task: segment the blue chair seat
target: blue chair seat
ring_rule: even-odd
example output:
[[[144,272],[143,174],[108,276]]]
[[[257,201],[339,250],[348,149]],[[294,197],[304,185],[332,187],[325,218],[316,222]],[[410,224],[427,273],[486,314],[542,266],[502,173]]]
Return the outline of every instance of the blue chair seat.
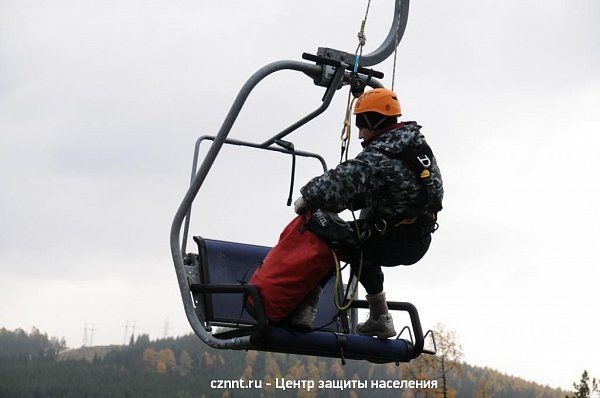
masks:
[[[296,331],[279,325],[269,325],[260,334],[260,338],[253,339],[247,349],[295,354],[354,359],[364,359],[374,362],[407,362],[418,355],[412,342],[401,339],[378,339],[373,337],[350,334],[347,313],[338,311],[333,300],[334,283],[332,278],[326,285],[318,307],[317,317],[314,323],[316,330],[309,332]],[[237,287],[246,284],[268,253],[269,247],[193,237],[199,248],[198,260],[200,281],[203,286],[212,285],[216,286]],[[219,338],[226,338],[253,335],[257,330],[260,324],[244,309],[243,296],[240,291],[215,293],[191,289],[197,304],[197,314],[205,324],[228,327],[234,329],[214,335]],[[412,313],[413,327],[417,326],[420,334],[420,325],[415,307],[408,303],[396,303],[391,308],[406,310]],[[357,302],[356,307],[365,308],[366,302]],[[413,314],[417,320],[415,325]]]

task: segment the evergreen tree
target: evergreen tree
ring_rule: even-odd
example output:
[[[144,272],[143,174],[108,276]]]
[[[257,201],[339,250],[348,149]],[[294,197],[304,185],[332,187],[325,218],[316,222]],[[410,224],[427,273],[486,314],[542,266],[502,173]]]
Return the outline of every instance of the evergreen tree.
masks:
[[[575,394],[571,396],[567,395],[566,398],[590,398],[589,376],[587,370],[584,370],[581,377],[579,384],[573,382],[573,386],[575,390]],[[595,384],[594,388],[598,387],[595,379],[594,379]]]

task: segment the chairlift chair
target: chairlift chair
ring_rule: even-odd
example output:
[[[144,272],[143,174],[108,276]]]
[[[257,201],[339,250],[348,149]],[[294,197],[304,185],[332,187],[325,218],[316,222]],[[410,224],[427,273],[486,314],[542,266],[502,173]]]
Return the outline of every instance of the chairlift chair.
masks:
[[[187,318],[194,332],[208,346],[221,349],[253,350],[286,353],[365,360],[378,363],[397,362],[408,362],[423,353],[435,353],[424,348],[425,335],[422,330],[417,309],[409,302],[388,302],[389,310],[408,312],[411,325],[404,328],[395,340],[356,335],[357,309],[369,307],[365,300],[354,300],[347,311],[339,311],[334,304],[333,295],[343,296],[343,292],[334,290],[333,279],[325,286],[315,324],[325,326],[309,332],[303,332],[268,323],[258,288],[246,283],[271,248],[263,246],[209,239],[197,236],[193,238],[197,245],[197,252],[187,252],[187,245],[192,205],[223,144],[277,152],[292,156],[295,164],[296,157],[317,159],[326,172],[326,161],[316,153],[296,150],[291,143],[283,140],[286,136],[324,112],[330,104],[335,93],[343,86],[357,83],[374,88],[383,87],[377,79],[383,77],[383,73],[367,68],[381,62],[394,52],[405,30],[408,14],[409,0],[395,0],[394,16],[388,35],[377,49],[364,56],[327,48],[319,48],[316,55],[304,53],[302,58],[315,63],[286,60],[274,62],[261,68],[250,77],[239,92],[216,136],[201,136],[196,140],[190,185],[175,215],[170,232],[170,245],[176,273]],[[229,133],[247,98],[256,85],[267,76],[282,70],[294,70],[309,76],[315,84],[326,88],[321,105],[312,112],[262,143],[256,143],[227,138]],[[244,308],[242,298],[251,294],[255,304],[255,318],[249,315]],[[207,140],[213,142],[198,169],[200,145]],[[409,333],[409,339],[401,337],[406,329]],[[214,327],[225,327],[227,331],[220,331]],[[349,285],[358,283],[354,277]]]

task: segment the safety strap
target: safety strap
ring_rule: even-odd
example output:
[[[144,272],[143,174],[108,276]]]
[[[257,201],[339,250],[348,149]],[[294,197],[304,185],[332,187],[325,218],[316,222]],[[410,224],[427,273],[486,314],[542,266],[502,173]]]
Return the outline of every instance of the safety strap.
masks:
[[[357,35],[359,40],[359,43],[356,50],[355,55],[355,63],[353,71],[356,73],[358,70],[358,68],[362,54],[362,50],[366,42],[366,36],[364,33],[365,27],[368,17],[371,0],[368,0],[367,6],[364,18],[361,23],[361,27]]]
[[[336,251],[331,250],[333,255],[335,264],[335,278],[333,295],[334,297],[334,303],[336,307],[339,311],[345,311],[351,307],[352,303],[356,298],[358,287],[358,283],[355,284],[354,288],[350,294],[348,298],[351,287],[350,282],[347,286],[342,299],[343,300],[340,304],[340,299],[338,295],[341,283],[343,283],[341,274],[342,270],[341,264],[339,259],[335,252]],[[363,254],[361,250],[358,268],[356,275],[359,280],[362,272],[363,262]],[[352,272],[351,271],[349,282],[352,277]]]
[[[344,348],[346,348],[347,344],[347,340],[345,335],[338,333],[333,333],[336,337],[337,343],[340,353],[341,362],[343,366],[346,364],[345,356],[344,352]]]
[[[434,156],[430,147],[426,142],[417,147],[409,146],[399,154],[391,153],[385,150],[381,150],[386,156],[403,161],[416,175],[425,191],[426,200],[423,208],[424,212],[434,215],[438,212],[442,210],[442,206],[441,202],[434,192],[434,184],[431,171],[431,167],[433,163]]]
[[[372,70],[366,80],[363,81],[358,74],[358,70],[363,51],[366,41],[365,28],[369,12],[371,0],[368,0],[364,17],[361,23],[360,29],[357,35],[359,43],[358,44],[354,54],[355,58],[353,70],[350,77],[350,90],[349,88],[346,110],[341,135],[341,139],[342,143],[341,148],[340,163],[348,159],[348,153],[351,129],[351,112],[355,99],[362,95],[366,86],[369,82],[372,76]]]

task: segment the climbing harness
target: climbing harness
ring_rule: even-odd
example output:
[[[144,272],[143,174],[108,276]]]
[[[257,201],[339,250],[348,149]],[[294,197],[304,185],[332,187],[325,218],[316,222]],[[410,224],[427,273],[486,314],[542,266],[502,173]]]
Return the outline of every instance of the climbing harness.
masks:
[[[409,145],[403,151],[398,154],[390,153],[384,150],[380,151],[390,158],[401,160],[412,170],[419,179],[421,185],[425,192],[423,205],[410,209],[408,213],[415,214],[432,214],[434,218],[437,213],[442,210],[442,205],[440,199],[435,195],[434,191],[435,187],[431,171],[432,161],[434,158],[433,152],[427,143],[423,143],[418,146]]]

